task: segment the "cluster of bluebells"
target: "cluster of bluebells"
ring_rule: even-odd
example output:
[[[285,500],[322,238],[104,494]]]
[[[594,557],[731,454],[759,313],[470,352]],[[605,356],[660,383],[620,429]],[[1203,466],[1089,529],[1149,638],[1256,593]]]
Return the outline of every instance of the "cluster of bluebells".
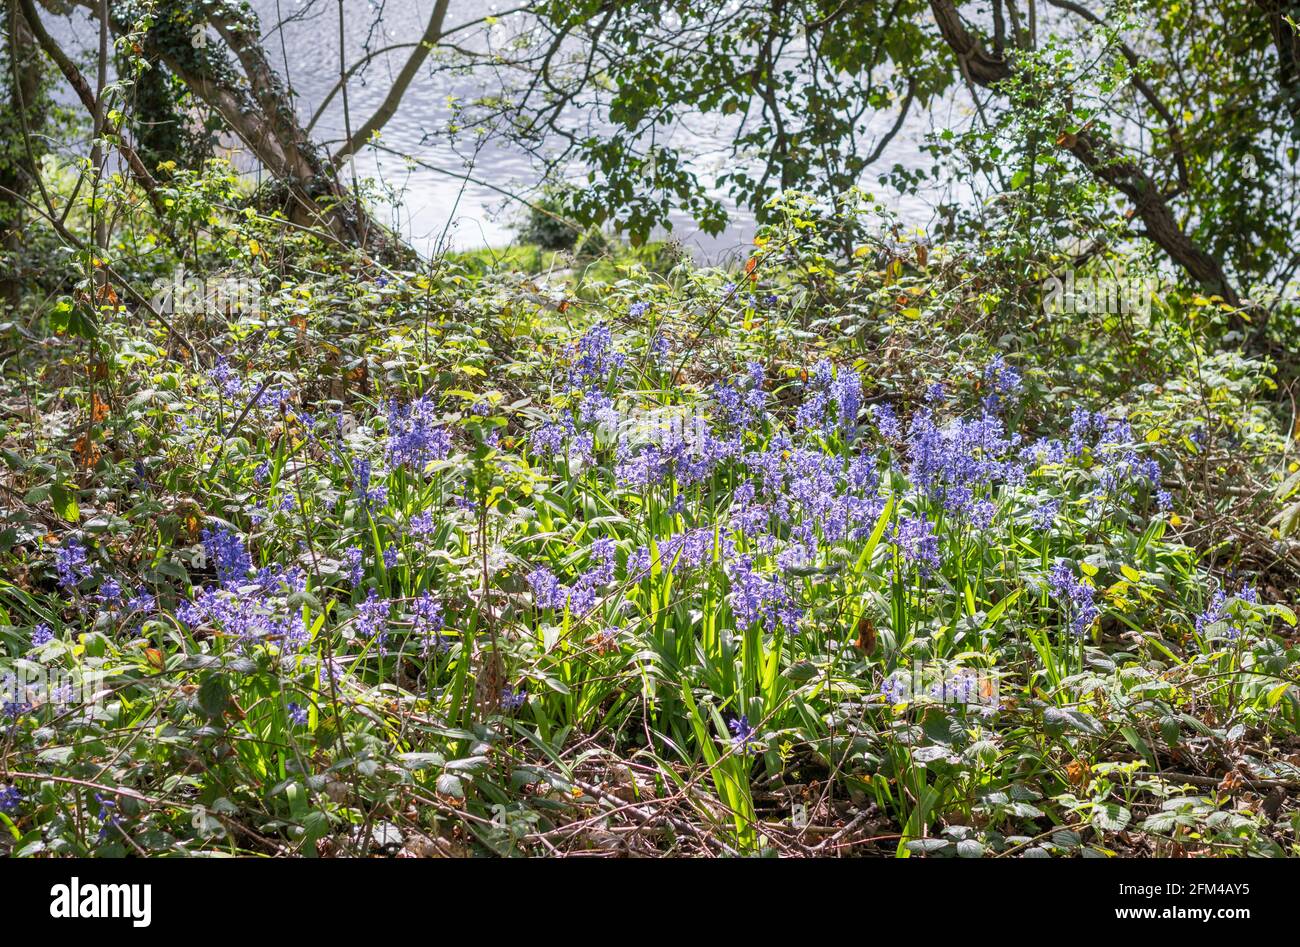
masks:
[[[804,400],[797,410],[795,424],[798,430],[829,435],[837,431],[842,432],[848,441],[852,440],[858,428],[858,417],[863,407],[863,394],[861,377],[857,372],[845,367],[835,371],[829,361],[823,360],[816,365],[809,380]]]
[[[962,516],[978,529],[987,528],[993,519],[994,505],[988,496],[998,483],[1019,483],[1025,480],[1025,469],[1011,454],[1019,441],[1018,436],[1007,436],[1001,418],[987,411],[973,420],[957,419],[943,427],[938,426],[929,410],[922,409],[913,418],[909,432],[910,478],[913,485],[951,514]]]
[[[60,588],[71,591],[92,574],[93,570],[87,560],[87,549],[76,537],[68,537],[60,546],[55,555],[55,565]]]
[[[204,529],[201,534],[204,551],[208,561],[212,564],[221,587],[227,589],[237,589],[246,582],[252,569],[252,562],[243,539],[235,532],[224,527],[213,529]]]
[[[730,601],[740,627],[746,628],[761,622],[769,632],[775,631],[779,622],[790,628],[796,625],[803,614],[794,602],[790,592],[776,576],[762,574],[755,571],[751,556],[740,556],[734,563],[729,571],[731,588]]]
[[[1029,446],[1023,453],[1024,459],[1033,464],[1064,464],[1071,460],[1090,458],[1098,470],[1098,487],[1088,499],[1097,502],[1112,497],[1128,486],[1140,486],[1152,492],[1160,509],[1169,510],[1172,506],[1172,498],[1168,492],[1160,488],[1161,468],[1153,458],[1140,456],[1135,446],[1136,439],[1130,422],[1077,406],[1072,412],[1068,434],[1064,441],[1044,438]]]
[[[1023,382],[1019,371],[1007,363],[1004,357],[999,355],[993,359],[984,367],[983,378],[988,390],[983,402],[986,411],[993,413],[1005,405],[1012,404],[1019,400],[1023,389]]]
[[[23,801],[23,796],[16,786],[9,785],[0,789],[0,812],[10,815],[17,812]]]
[[[1224,587],[1220,586],[1215,589],[1205,611],[1195,619],[1195,627],[1198,634],[1206,638],[1213,633],[1222,630],[1223,636],[1232,641],[1239,639],[1245,630],[1244,623],[1240,615],[1229,608],[1231,598],[1255,605],[1259,600],[1258,592],[1254,587],[1243,585],[1235,596],[1229,596]]]
[[[262,643],[277,642],[286,650],[296,650],[306,643],[308,635],[301,611],[286,605],[287,597],[306,589],[306,574],[298,567],[282,568],[271,564],[255,571],[244,538],[223,526],[202,533],[204,549],[217,574],[218,585],[200,587],[191,599],[181,603],[176,612],[177,618],[190,628],[213,627],[237,639],[241,648]],[[139,595],[132,603],[141,604]]]
[[[740,375],[714,383],[706,411],[689,423],[662,425],[654,438],[619,440],[611,464],[615,485],[635,492],[669,517],[669,528],[629,554],[623,579],[635,583],[655,571],[681,573],[716,567],[727,580],[727,599],[738,626],[774,630],[801,622],[800,583],[788,575],[834,561],[842,544],[859,542],[874,530],[900,480],[881,481],[881,456],[907,473],[904,494],[895,498],[902,510],[888,535],[900,558],[925,579],[942,568],[941,535],[990,530],[1007,491],[1027,486],[1044,465],[1070,463],[1097,467],[1101,492],[1112,497],[1123,487],[1157,487],[1161,471],[1155,462],[1138,454],[1129,423],[1077,408],[1066,439],[1025,445],[1019,433],[1007,430],[1010,411],[1025,395],[1021,373],[999,355],[984,368],[977,391],[982,399],[971,416],[947,416],[956,402],[942,381],[931,384],[905,423],[889,404],[867,405],[862,377],[851,368],[824,360],[812,367],[791,420],[772,411],[763,365],[751,362]],[[594,429],[619,421],[610,388],[622,363],[608,329],[599,324],[584,334],[575,349],[567,377],[572,407],[532,433],[531,446],[536,453],[575,456],[594,464]],[[568,585],[547,565],[535,565],[527,576],[538,608],[585,614],[600,604],[599,593],[614,577],[613,543],[601,539],[592,549],[592,567]],[[1083,636],[1100,615],[1093,588],[1062,561],[1046,579],[1072,634]],[[1029,499],[1028,519],[1036,531],[1052,534],[1067,499],[1057,495]],[[688,500],[699,486],[710,492],[725,481],[731,497],[726,507],[711,508],[707,525],[694,518]]]
[[[228,359],[224,356],[219,356],[208,375],[223,396],[229,399],[239,398],[243,394],[244,388],[243,381],[230,365]]]
[[[376,589],[371,588],[368,592],[366,598],[358,605],[355,618],[355,626],[359,635],[366,640],[374,640],[380,654],[386,654],[392,603],[389,599],[380,597]]]
[[[615,349],[611,330],[602,323],[596,323],[580,338],[574,349],[569,374],[569,388],[582,388],[594,385],[602,385],[611,380],[625,364],[626,356]]]
[[[1066,560],[1059,560],[1052,568],[1048,577],[1048,582],[1051,592],[1069,623],[1069,627],[1073,634],[1080,637],[1087,633],[1099,614],[1099,609],[1095,602],[1095,592],[1094,587],[1076,575],[1074,570]]]
[[[585,615],[597,605],[601,589],[613,581],[615,570],[616,548],[614,541],[602,538],[594,541],[591,547],[592,565],[571,585],[564,585],[551,570],[544,566],[537,566],[527,576],[538,608],[562,611],[567,607],[574,614]]]
[[[387,412],[388,437],[385,454],[385,461],[392,466],[403,466],[421,474],[429,464],[445,459],[449,455],[451,447],[451,433],[442,423],[433,400],[428,397],[421,397],[408,404],[390,402]]]
[[[387,501],[388,491],[386,485],[372,483],[372,464],[370,460],[363,458],[357,458],[353,464],[353,491],[362,506],[369,509],[378,509],[383,507]]]
[[[442,634],[445,625],[444,610],[441,600],[431,592],[426,591],[416,598],[413,607],[413,632],[423,643],[423,651],[426,655],[435,650],[445,652],[448,648],[448,644]]]
[[[893,540],[905,560],[915,566],[924,577],[940,566],[939,540],[926,516],[922,515],[901,517],[896,525]]]

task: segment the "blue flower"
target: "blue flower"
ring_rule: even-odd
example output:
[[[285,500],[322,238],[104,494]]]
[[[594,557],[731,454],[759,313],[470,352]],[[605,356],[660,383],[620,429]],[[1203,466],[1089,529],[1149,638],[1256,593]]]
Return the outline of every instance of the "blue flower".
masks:
[[[1063,501],[1059,499],[1048,499],[1040,501],[1033,511],[1033,518],[1034,528],[1040,532],[1049,532],[1054,525]]]
[[[10,785],[0,790],[0,812],[11,814],[17,811],[23,800],[23,794],[14,786]]]
[[[1018,370],[1007,364],[1003,356],[998,355],[987,364],[983,373],[984,380],[992,389],[984,401],[985,410],[994,411],[1005,401],[1014,401],[1018,399],[1023,387],[1021,376]]]
[[[213,562],[219,582],[224,588],[236,588],[244,582],[252,568],[251,559],[242,540],[238,535],[224,527],[219,527],[215,530],[203,529],[201,536],[206,555]]]
[[[893,542],[906,560],[916,565],[923,576],[940,565],[939,540],[926,516],[922,514],[918,516],[901,518],[895,527]]]
[[[896,671],[883,679],[881,683],[880,693],[891,706],[909,701],[911,693],[911,685],[908,677],[903,671]]]
[[[233,399],[237,398],[243,393],[243,383],[235,372],[231,369],[228,359],[224,356],[220,356],[213,367],[209,372],[209,376],[217,385],[220,391],[227,397]]]
[[[902,426],[893,408],[888,403],[872,406],[871,412],[874,422],[881,437],[887,440],[899,440],[902,436]]]
[[[31,647],[40,647],[54,640],[54,635],[52,630],[48,624],[44,623],[39,623],[33,630],[30,637]]]
[[[803,613],[794,603],[790,593],[776,576],[765,576],[753,570],[752,557],[742,555],[728,570],[731,588],[729,599],[740,627],[747,628],[761,621],[769,632],[774,631],[779,622],[791,628],[801,619]]]
[[[114,605],[122,599],[124,593],[120,583],[111,577],[104,580],[99,589],[99,599],[107,605]]]
[[[743,754],[747,754],[752,745],[756,742],[756,730],[750,724],[746,715],[743,714],[730,720],[728,726],[732,733],[732,744],[735,749]]]
[[[526,576],[533,593],[536,605],[540,609],[549,609],[560,610],[564,608],[568,598],[568,589],[560,583],[552,571],[544,566],[537,566]]]
[[[416,598],[414,605],[413,620],[413,631],[424,640],[424,651],[426,655],[433,650],[446,651],[449,646],[441,633],[444,626],[444,617],[443,606],[439,598],[432,593],[426,591]]]
[[[307,724],[309,719],[309,711],[295,702],[290,702],[287,706],[289,720],[293,725],[302,726]]]
[[[388,599],[380,598],[376,590],[372,588],[368,593],[367,597],[357,608],[356,627],[359,634],[366,638],[376,640],[380,653],[384,655],[388,634],[388,627],[391,608],[391,603]]]
[[[345,550],[344,556],[348,569],[349,581],[354,587],[360,585],[363,580],[363,553],[358,547],[352,547]]]
[[[1087,632],[1100,613],[1094,601],[1095,589],[1074,574],[1073,570],[1065,560],[1058,560],[1049,574],[1049,584],[1051,591],[1069,622],[1071,632],[1080,638]]]
[[[62,544],[56,552],[55,564],[59,579],[58,585],[66,590],[72,589],[91,574],[91,568],[87,562],[87,554],[84,546],[77,538],[69,537]]]
[[[387,501],[388,489],[383,484],[372,486],[372,462],[367,459],[358,459],[353,463],[354,491],[364,507],[381,508]]]
[[[501,689],[500,699],[502,708],[508,711],[514,711],[523,706],[527,699],[527,691],[523,688],[515,689],[509,685],[507,685]]]
[[[446,458],[450,452],[451,436],[436,414],[436,407],[429,397],[422,397],[405,406],[390,401],[387,414],[388,432],[386,459],[391,466],[405,466],[416,472],[422,472],[432,463]]]
[[[571,387],[581,387],[604,382],[621,368],[625,362],[625,356],[614,351],[612,334],[607,326],[597,323],[582,336],[576,347],[574,363],[570,372],[569,381]]]

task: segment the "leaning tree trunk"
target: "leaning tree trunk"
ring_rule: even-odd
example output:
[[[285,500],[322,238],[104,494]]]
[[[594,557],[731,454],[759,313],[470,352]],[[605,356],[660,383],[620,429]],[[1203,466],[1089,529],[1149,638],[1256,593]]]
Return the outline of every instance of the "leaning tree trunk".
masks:
[[[404,256],[406,252],[387,230],[369,219],[359,200],[340,183],[331,162],[314,144],[298,119],[291,95],[269,61],[261,42],[257,17],[243,4],[222,0],[200,0],[197,15],[177,14],[159,18],[142,37],[143,55],[162,64],[222,119],[232,132],[276,180],[283,190],[286,216],[295,224],[321,228],[354,247],[372,243],[376,251]],[[131,31],[136,8],[132,3],[115,0],[109,4],[110,27],[118,36]],[[93,0],[74,0],[95,15],[98,4]],[[209,28],[216,32],[221,41],[203,41]],[[40,0],[45,6],[57,9],[61,0]]]
[[[1221,262],[1198,246],[1179,223],[1156,181],[1132,158],[1124,154],[1109,138],[1086,129],[1063,138],[1062,145],[1096,178],[1110,185],[1128,198],[1145,227],[1145,236],[1156,244],[1193,279],[1206,290],[1219,295],[1231,306],[1241,306],[1241,300],[1226,274]],[[941,35],[956,56],[963,73],[980,86],[992,88],[1012,75],[1012,64],[998,52],[989,53],[978,38],[968,30],[951,0],[931,0],[930,6]]]

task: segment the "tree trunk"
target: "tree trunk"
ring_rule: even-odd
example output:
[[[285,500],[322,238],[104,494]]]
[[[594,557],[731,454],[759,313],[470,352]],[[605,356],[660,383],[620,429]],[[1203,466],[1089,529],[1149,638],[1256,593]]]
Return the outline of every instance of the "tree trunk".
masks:
[[[0,23],[6,48],[0,84],[3,95],[0,105],[0,189],[0,245],[11,260],[16,259],[21,249],[25,209],[21,199],[34,191],[40,167],[32,167],[33,161],[38,162],[45,151],[39,133],[43,130],[46,114],[42,84],[44,72],[35,38],[17,6],[9,0],[0,0]],[[22,284],[21,274],[6,270],[0,277],[0,300],[16,308],[20,299]]]
[[[1061,143],[1095,177],[1109,184],[1128,198],[1145,227],[1145,236],[1162,248],[1171,259],[1208,292],[1220,295],[1229,305],[1238,306],[1242,303],[1219,261],[1199,247],[1181,227],[1155,181],[1131,158],[1123,154],[1112,141],[1085,128]],[[955,54],[963,73],[980,86],[991,88],[1011,76],[1012,67],[1004,57],[988,53],[982,44],[966,27],[951,0],[930,0],[931,10],[942,37]]]

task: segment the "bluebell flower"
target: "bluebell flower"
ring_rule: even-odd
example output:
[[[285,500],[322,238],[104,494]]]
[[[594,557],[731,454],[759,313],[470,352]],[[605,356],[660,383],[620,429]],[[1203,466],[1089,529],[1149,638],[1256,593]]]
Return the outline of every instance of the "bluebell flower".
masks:
[[[87,561],[86,547],[76,537],[67,537],[56,551],[55,562],[56,570],[59,577],[58,585],[66,590],[73,589],[93,572]]]
[[[309,720],[309,711],[295,702],[290,702],[287,706],[288,716],[291,723],[297,726],[302,726],[307,724]]]
[[[582,387],[606,382],[624,366],[626,357],[614,350],[612,334],[608,327],[598,322],[582,336],[576,346],[569,380],[571,387]]]
[[[228,359],[224,356],[220,356],[209,373],[209,377],[216,383],[222,394],[231,399],[238,398],[243,392],[243,384],[241,380],[230,366]]]
[[[756,730],[750,724],[746,715],[743,714],[730,720],[728,725],[732,735],[732,744],[739,753],[747,754],[752,746],[756,741]]]
[[[386,485],[372,485],[372,464],[370,460],[359,457],[353,464],[354,492],[363,505],[369,508],[376,508],[383,507],[387,501],[388,490]]]
[[[116,579],[109,577],[104,580],[101,584],[98,591],[98,596],[101,601],[107,605],[112,606],[119,602],[122,598],[124,593],[120,584]]]
[[[911,687],[909,677],[902,671],[896,671],[882,679],[879,692],[890,706],[909,701],[911,694]]]
[[[729,599],[739,627],[746,628],[761,622],[769,632],[774,631],[779,623],[792,629],[802,617],[802,612],[795,604],[791,595],[778,577],[762,575],[753,569],[752,556],[740,556],[728,569],[730,585]]]
[[[1057,498],[1041,500],[1033,510],[1033,520],[1034,528],[1040,532],[1049,532],[1053,527],[1062,505],[1062,500]]]
[[[451,447],[451,435],[437,415],[436,405],[427,397],[421,397],[406,405],[390,402],[388,408],[388,440],[386,448],[386,462],[393,466],[404,466],[421,474],[431,463],[447,458]]]
[[[244,582],[252,568],[251,559],[241,537],[224,527],[219,527],[215,530],[205,529],[200,533],[207,558],[213,563],[220,584],[227,588],[236,588]]]
[[[385,654],[389,628],[389,620],[392,602],[379,596],[376,590],[371,588],[366,599],[357,607],[356,622],[356,630],[362,637],[376,640],[380,654]]]
[[[984,381],[990,386],[991,390],[984,400],[985,410],[994,411],[1005,402],[1013,402],[1018,399],[1023,387],[1021,376],[1018,370],[1007,364],[1004,356],[998,355],[987,364],[983,373]]]
[[[917,566],[923,576],[940,565],[939,540],[926,516],[922,514],[918,516],[901,517],[895,527],[893,541],[906,560]]]
[[[902,426],[893,408],[888,403],[872,406],[871,413],[878,432],[884,440],[898,440],[902,438]]]
[[[651,572],[651,560],[649,548],[645,546],[640,546],[629,555],[626,565],[626,575],[629,580],[639,581]]]
[[[145,588],[140,588],[132,598],[128,601],[127,606],[128,610],[146,615],[151,614],[156,610],[157,605],[155,596]]]
[[[121,825],[122,819],[118,812],[118,806],[115,800],[111,799],[100,793],[95,793],[94,797],[99,806],[97,817],[101,824],[98,835],[101,840],[107,837],[110,829]]]
[[[43,622],[36,625],[30,636],[30,641],[32,648],[41,647],[49,643],[54,640],[54,634],[50,626]]]
[[[21,805],[24,797],[17,787],[12,785],[9,785],[0,790],[0,812],[11,814],[15,813]]]
[[[847,368],[841,368],[831,386],[831,393],[837,405],[839,413],[839,423],[842,430],[848,434],[852,433],[856,427],[858,414],[861,410],[863,402],[861,377],[857,372]]]
[[[500,699],[502,708],[508,711],[514,711],[523,706],[527,699],[527,692],[523,687],[517,690],[509,685],[507,685],[501,689]]]
[[[363,552],[358,548],[352,547],[345,550],[344,554],[346,563],[348,567],[348,574],[350,583],[355,587],[360,585],[363,580]]]
[[[562,585],[552,571],[544,566],[537,566],[526,576],[532,590],[537,608],[544,610],[546,609],[563,610],[568,598],[568,589]]]
[[[1227,607],[1233,598],[1253,604],[1258,602],[1258,593],[1255,588],[1244,585],[1235,596],[1229,596],[1223,587],[1216,588],[1205,610],[1195,621],[1196,632],[1204,637],[1209,632],[1214,631],[1216,626],[1223,624],[1223,635],[1230,640],[1237,640],[1245,630],[1244,622],[1239,615],[1233,615]]]
[[[448,650],[449,646],[441,633],[444,627],[444,615],[442,601],[431,592],[426,591],[415,599],[413,613],[413,630],[424,642],[423,652],[427,655],[433,650],[444,651]]]
[[[1069,623],[1072,633],[1081,637],[1087,632],[1101,612],[1094,601],[1095,591],[1092,586],[1075,575],[1074,571],[1065,560],[1058,560],[1049,574],[1049,585],[1053,596],[1057,601]]]

